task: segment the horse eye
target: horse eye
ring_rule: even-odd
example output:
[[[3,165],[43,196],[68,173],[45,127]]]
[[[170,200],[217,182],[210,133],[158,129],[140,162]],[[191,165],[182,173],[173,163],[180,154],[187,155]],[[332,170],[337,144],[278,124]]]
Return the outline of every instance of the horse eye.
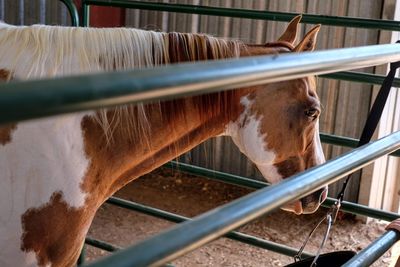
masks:
[[[318,117],[319,113],[320,113],[318,109],[314,108],[311,108],[305,111],[305,115],[312,121],[313,121]]]

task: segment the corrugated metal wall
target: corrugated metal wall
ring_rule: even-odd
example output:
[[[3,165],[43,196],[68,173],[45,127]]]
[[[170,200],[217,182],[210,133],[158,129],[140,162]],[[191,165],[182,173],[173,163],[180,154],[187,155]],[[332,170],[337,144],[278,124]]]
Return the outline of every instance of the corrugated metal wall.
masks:
[[[259,43],[275,40],[284,30],[286,23],[244,19],[150,11],[127,10],[126,19],[127,26],[152,30],[206,33],[221,37],[241,39],[246,42]],[[324,107],[321,119],[321,131],[352,137],[358,137],[368,112],[371,96],[372,86],[368,85],[320,78],[318,82],[318,91]],[[381,18],[383,0],[370,1],[356,0],[345,0],[341,1],[329,0],[320,1],[316,0],[261,0],[257,1],[239,0],[228,0],[224,1],[216,0],[165,0],[160,2],[203,5],[289,12],[361,17],[377,19]],[[206,142],[180,158],[180,160],[202,166],[231,173],[252,177],[262,178],[255,168],[238,150],[228,138],[221,137]],[[38,23],[70,25],[69,17],[64,6],[55,0],[0,0],[0,19],[12,24],[27,24]],[[350,28],[323,26],[318,39],[318,49],[351,47],[378,43],[379,31]],[[343,148],[324,145],[324,150],[327,158],[334,157],[344,152]],[[353,179],[347,199],[357,202],[358,188],[358,181]],[[331,185],[330,195],[334,195],[337,190],[337,185]],[[312,25],[303,25],[302,30],[304,34]],[[372,67],[363,71],[373,72]]]
[[[60,1],[56,0],[0,0],[0,19],[8,23],[18,25],[42,24],[55,25],[71,25],[70,17],[67,10],[64,5]]]

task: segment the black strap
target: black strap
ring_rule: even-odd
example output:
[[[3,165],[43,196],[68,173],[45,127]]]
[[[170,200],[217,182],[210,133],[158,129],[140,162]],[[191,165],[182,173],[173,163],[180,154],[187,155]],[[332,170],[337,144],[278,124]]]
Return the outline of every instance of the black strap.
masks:
[[[365,124],[359,141],[356,147],[359,147],[366,144],[370,141],[377,126],[381,116],[387,99],[395,77],[396,71],[400,66],[400,61],[396,62],[390,63],[390,70],[388,74],[385,78],[380,89],[372,107],[369,114]],[[341,203],[343,200],[346,188],[349,181],[353,174],[349,174],[345,180],[342,186],[342,188],[337,197],[339,203]],[[400,41],[395,42],[400,44]]]

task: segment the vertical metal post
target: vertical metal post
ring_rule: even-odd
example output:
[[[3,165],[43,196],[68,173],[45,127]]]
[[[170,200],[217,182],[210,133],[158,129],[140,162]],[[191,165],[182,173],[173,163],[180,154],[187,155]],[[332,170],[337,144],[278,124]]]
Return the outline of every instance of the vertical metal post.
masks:
[[[19,0],[19,10],[18,15],[19,23],[20,25],[24,25],[25,22],[24,17],[25,9],[24,2],[23,0]]]
[[[67,8],[69,12],[71,18],[72,26],[79,26],[79,16],[77,8],[73,2],[71,1],[73,0],[60,0]]]
[[[83,9],[82,13],[83,19],[83,26],[85,27],[89,27],[90,25],[90,6],[85,3],[85,1],[82,2]]]
[[[84,243],[79,257],[77,263],[78,266],[83,265],[85,262],[86,250],[86,246]]]

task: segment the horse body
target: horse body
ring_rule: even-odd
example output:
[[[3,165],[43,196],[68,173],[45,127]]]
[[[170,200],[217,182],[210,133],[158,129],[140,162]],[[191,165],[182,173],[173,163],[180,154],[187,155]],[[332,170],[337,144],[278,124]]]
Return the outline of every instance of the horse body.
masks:
[[[0,132],[0,264],[4,266],[71,266],[76,262],[85,236],[96,211],[107,198],[130,181],[150,171],[212,137],[225,134],[231,136],[242,152],[250,158],[270,182],[278,182],[286,177],[320,163],[324,160],[318,136],[318,124],[319,102],[315,92],[315,83],[312,77],[296,80],[157,103],[78,113],[2,126]],[[122,29],[83,29],[40,26],[28,27],[17,27],[0,23],[0,80],[25,79],[66,75],[77,73],[132,68],[179,62],[267,54],[296,51],[308,51],[313,49],[318,28],[314,28],[297,46],[293,46],[299,18],[295,18],[278,42],[265,45],[247,45],[234,41],[227,41],[202,35],[173,33],[169,34]],[[326,190],[319,191],[289,205],[285,208],[299,214],[314,212],[326,195]]]

